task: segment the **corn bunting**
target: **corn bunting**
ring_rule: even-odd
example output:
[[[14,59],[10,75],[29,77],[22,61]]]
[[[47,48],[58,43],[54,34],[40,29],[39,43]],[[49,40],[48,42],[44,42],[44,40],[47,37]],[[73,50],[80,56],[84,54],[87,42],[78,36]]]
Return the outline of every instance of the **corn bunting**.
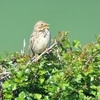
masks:
[[[48,24],[43,21],[38,21],[35,25],[31,36],[30,39],[29,47],[32,52],[32,56],[33,58],[34,54],[39,54],[43,52],[44,50],[50,46],[51,36],[50,35],[50,31],[48,30],[49,26]]]

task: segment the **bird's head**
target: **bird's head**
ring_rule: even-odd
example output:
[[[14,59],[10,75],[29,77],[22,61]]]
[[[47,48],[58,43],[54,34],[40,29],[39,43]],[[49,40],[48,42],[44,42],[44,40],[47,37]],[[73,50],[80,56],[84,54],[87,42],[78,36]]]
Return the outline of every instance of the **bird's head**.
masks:
[[[38,31],[42,31],[49,28],[49,24],[48,24],[43,21],[39,21],[35,24],[34,29]]]

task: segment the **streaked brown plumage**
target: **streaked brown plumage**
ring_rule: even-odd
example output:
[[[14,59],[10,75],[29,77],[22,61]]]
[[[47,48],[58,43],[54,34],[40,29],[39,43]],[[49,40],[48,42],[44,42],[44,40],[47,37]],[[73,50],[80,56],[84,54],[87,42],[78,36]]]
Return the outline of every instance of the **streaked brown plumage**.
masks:
[[[48,30],[49,26],[48,28],[49,25],[43,21],[39,21],[35,24],[31,37],[30,38],[29,47],[32,52],[32,56],[33,58],[34,54],[39,54],[43,52],[44,50],[50,46],[50,39],[51,41],[50,31]]]

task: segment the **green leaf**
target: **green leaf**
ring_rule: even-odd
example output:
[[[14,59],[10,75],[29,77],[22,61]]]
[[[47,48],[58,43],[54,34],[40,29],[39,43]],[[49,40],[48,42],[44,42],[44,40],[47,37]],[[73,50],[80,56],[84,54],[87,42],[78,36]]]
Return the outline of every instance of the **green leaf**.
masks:
[[[40,70],[39,73],[40,75],[44,75],[46,72],[46,70]]]
[[[42,77],[40,80],[40,84],[41,84],[45,81],[44,80]]]
[[[23,90],[19,95],[20,98],[25,98],[26,96],[25,92]]]
[[[9,100],[11,100],[12,96],[12,94],[5,93],[4,96]]]
[[[35,99],[40,100],[42,96],[41,94],[36,94],[35,92],[34,97]]]
[[[12,88],[12,90],[16,90],[17,86],[17,84],[13,83]]]
[[[81,80],[82,76],[81,74],[78,74],[75,80],[77,81],[77,82]]]
[[[99,43],[100,43],[100,35],[96,35],[96,38]]]
[[[97,94],[98,100],[100,99],[100,86],[97,87],[98,91]]]
[[[12,88],[14,84],[13,82],[9,80],[10,81],[5,81],[3,85],[3,88],[5,93],[8,92],[8,94],[11,93]],[[15,88],[15,87],[14,86],[14,88]]]
[[[9,86],[10,85],[11,86],[9,83],[8,81],[5,81],[3,85],[3,88],[8,88]]]
[[[4,100],[57,100],[99,100],[100,98],[100,36],[98,37],[97,35],[97,41],[86,45],[84,47],[82,46],[81,45],[80,41],[76,40],[73,41],[73,48],[67,36],[69,32],[61,32],[57,40],[57,45],[52,48],[51,47],[51,51],[47,56],[43,55],[39,60],[39,61],[31,63],[28,65],[25,64],[30,61],[30,56],[26,54],[23,55],[23,56],[18,53],[13,53],[5,58],[0,58],[0,79],[5,78],[6,75],[5,72],[6,71],[10,73],[10,77],[8,78],[3,82],[2,83],[2,87]],[[62,60],[57,60],[60,59]]]
[[[67,30],[65,33],[66,37],[69,33]]]
[[[74,40],[73,43],[73,47],[77,48],[81,48],[81,44],[80,41],[76,40]]]
[[[44,64],[45,64],[45,60],[41,62],[39,66],[40,69],[43,68]]]
[[[22,71],[18,71],[17,73],[17,77],[20,78],[22,77],[23,73]]]
[[[29,74],[30,73],[30,69],[28,67],[25,71],[25,73]]]
[[[23,90],[15,100],[25,100],[26,95],[24,91]]]

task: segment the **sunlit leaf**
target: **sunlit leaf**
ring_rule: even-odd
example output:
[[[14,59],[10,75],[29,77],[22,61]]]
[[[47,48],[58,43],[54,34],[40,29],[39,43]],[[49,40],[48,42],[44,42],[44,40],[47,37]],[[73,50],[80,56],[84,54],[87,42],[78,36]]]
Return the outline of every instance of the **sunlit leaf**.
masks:
[[[34,94],[34,98],[38,100],[40,100],[42,96],[41,94]]]
[[[74,40],[73,43],[73,47],[77,48],[81,48],[81,44],[80,41],[76,40]]]

